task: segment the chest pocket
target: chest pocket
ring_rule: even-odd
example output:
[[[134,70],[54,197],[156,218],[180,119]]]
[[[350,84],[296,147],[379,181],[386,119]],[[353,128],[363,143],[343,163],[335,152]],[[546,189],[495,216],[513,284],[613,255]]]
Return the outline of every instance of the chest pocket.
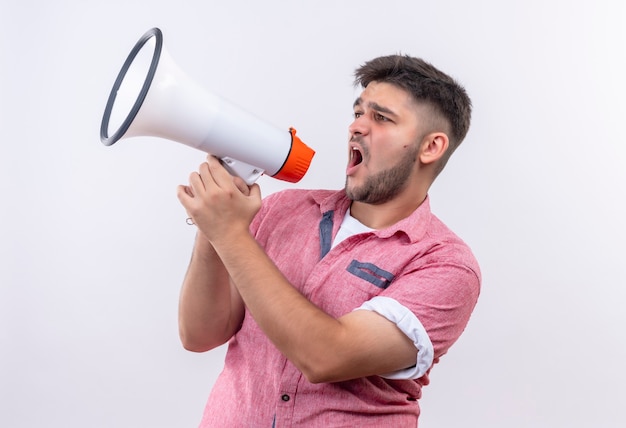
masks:
[[[368,282],[381,289],[386,289],[390,284],[394,278],[394,275],[382,269],[371,263],[361,262],[352,259],[346,270],[352,274]]]

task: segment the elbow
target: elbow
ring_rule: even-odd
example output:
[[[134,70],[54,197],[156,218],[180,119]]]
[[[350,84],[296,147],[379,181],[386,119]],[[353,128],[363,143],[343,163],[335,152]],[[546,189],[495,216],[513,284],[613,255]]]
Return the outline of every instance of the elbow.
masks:
[[[303,372],[303,374],[308,382],[312,384],[328,383],[332,381],[327,377],[320,373],[307,372]]]
[[[342,381],[347,379],[335,375],[329,372],[308,370],[303,372],[304,377],[306,378],[309,383],[313,384],[330,383]]]
[[[305,364],[300,364],[300,370],[309,383],[315,384],[336,382],[346,380],[345,375],[343,377],[341,371],[329,365],[328,362],[323,362],[321,361],[316,364],[310,362]]]
[[[182,343],[183,348],[187,351],[193,352],[196,353],[202,353],[210,350],[214,348],[212,347],[201,344],[193,342],[181,341]]]
[[[179,333],[179,337],[183,348],[188,351],[192,352],[199,353],[205,352],[215,348],[223,343],[214,343],[209,341],[205,338],[199,337],[188,332],[180,328]]]
[[[208,351],[218,347],[229,341],[238,330],[229,327],[221,328],[211,325],[197,325],[179,321],[179,337],[182,345],[185,350],[199,353]]]

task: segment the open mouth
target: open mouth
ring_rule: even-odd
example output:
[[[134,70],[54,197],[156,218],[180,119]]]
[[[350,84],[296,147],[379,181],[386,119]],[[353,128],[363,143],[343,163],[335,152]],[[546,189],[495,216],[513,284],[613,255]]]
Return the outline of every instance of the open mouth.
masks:
[[[350,156],[349,167],[354,167],[360,164],[363,160],[363,156],[361,151],[358,147],[354,146],[353,145],[350,152]]]

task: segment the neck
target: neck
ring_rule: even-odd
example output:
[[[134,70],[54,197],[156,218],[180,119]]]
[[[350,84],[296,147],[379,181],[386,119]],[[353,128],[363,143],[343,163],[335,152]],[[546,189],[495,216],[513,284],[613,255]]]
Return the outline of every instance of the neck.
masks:
[[[355,201],[351,202],[351,215],[367,227],[380,230],[391,226],[409,216],[420,206],[427,196],[427,192],[425,191],[418,195],[414,193],[411,198],[405,197],[399,197],[385,203],[376,205]]]

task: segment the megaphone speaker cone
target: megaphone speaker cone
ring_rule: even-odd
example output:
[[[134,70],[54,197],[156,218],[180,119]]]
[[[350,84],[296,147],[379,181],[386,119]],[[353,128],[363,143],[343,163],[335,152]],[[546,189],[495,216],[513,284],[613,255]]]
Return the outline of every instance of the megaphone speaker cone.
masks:
[[[163,44],[163,35],[159,28],[155,27],[147,31],[134,46],[122,67],[110,92],[101,123],[100,138],[103,144],[109,146],[121,139],[131,126],[135,118],[140,110],[149,91],[158,66]],[[121,99],[117,96],[121,92],[129,99]]]

